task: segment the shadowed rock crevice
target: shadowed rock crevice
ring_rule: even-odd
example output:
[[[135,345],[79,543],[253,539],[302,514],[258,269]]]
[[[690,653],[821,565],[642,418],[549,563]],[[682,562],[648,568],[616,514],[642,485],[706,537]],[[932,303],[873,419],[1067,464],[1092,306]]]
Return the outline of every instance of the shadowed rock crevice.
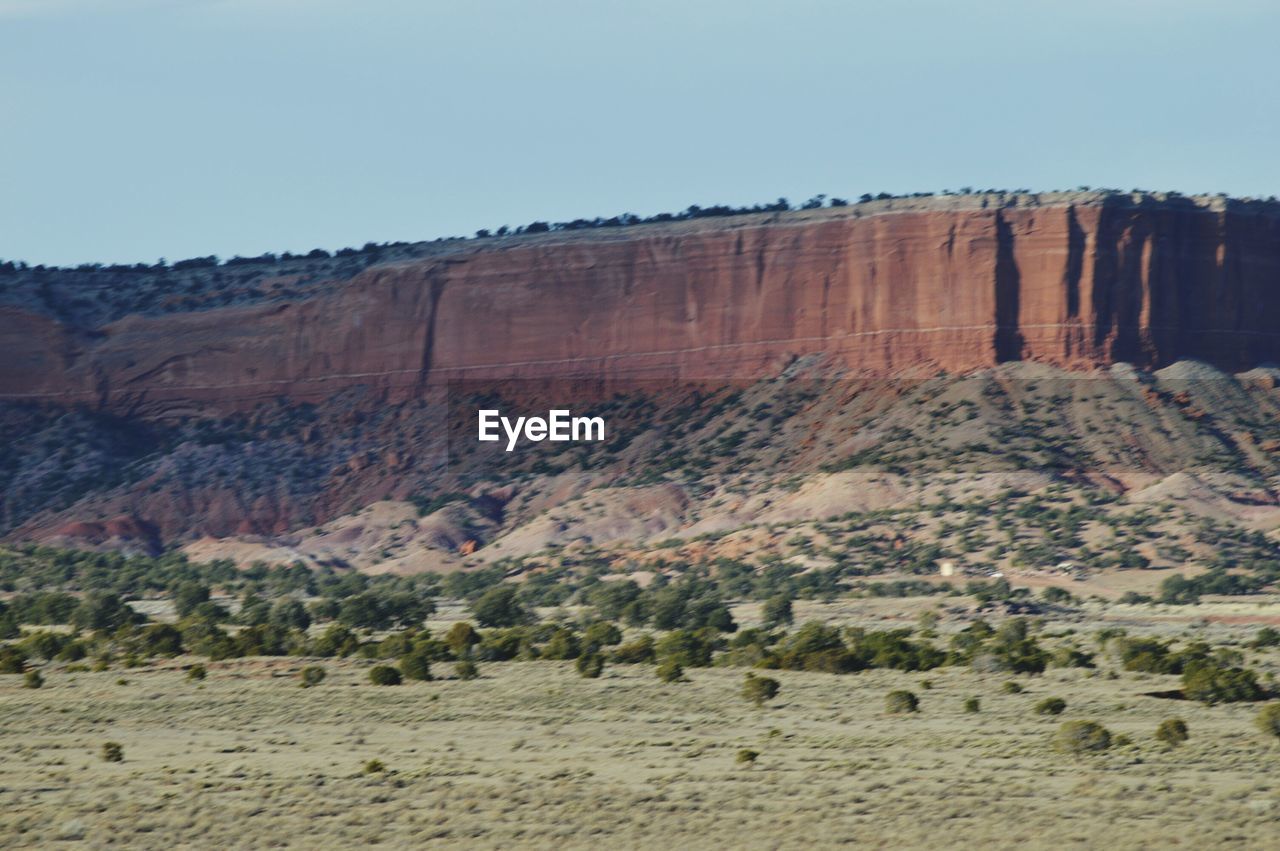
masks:
[[[425,387],[431,374],[439,317],[439,305],[445,286],[445,278],[434,270],[427,278],[427,285],[429,289],[429,301],[422,349],[421,366],[418,378],[419,388]]]
[[[1070,207],[1067,214],[1068,229],[1067,236],[1067,258],[1065,280],[1068,318],[1074,320],[1080,318],[1080,288],[1084,267],[1086,244],[1086,235],[1080,223],[1074,207]]]
[[[1014,236],[1009,223],[1001,213],[996,212],[997,251],[995,273],[996,329],[994,343],[996,361],[1001,362],[1021,360],[1023,352],[1023,340],[1019,329],[1021,277],[1018,265],[1014,255]]]

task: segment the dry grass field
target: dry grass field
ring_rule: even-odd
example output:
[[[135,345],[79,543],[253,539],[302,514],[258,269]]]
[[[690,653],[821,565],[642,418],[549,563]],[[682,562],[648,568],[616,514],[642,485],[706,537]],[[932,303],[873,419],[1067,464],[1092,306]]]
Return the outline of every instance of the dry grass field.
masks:
[[[758,709],[740,696],[743,668],[691,669],[686,683],[660,684],[651,665],[609,666],[600,679],[583,679],[565,662],[512,662],[481,665],[482,678],[371,686],[367,660],[322,660],[329,677],[316,688],[300,689],[296,673],[305,660],[276,658],[211,663],[203,683],[186,679],[181,658],[155,666],[90,673],[46,666],[44,688],[23,690],[19,676],[0,677],[0,843],[7,847],[253,848],[286,847],[539,847],[796,848],[845,843],[868,847],[1280,848],[1280,743],[1266,741],[1254,726],[1257,704],[1205,705],[1144,695],[1178,686],[1176,678],[1067,668],[1021,678],[946,667],[921,674],[879,670],[844,676],[786,671],[768,673],[782,683],[778,698]],[[1053,750],[1052,736],[1064,719],[1092,719],[1133,740],[1092,757],[1068,757]],[[1190,741],[1170,750],[1153,738],[1158,722],[1173,716],[1188,722]],[[921,699],[918,714],[887,715],[884,696],[892,689],[909,689]],[[1060,717],[1036,715],[1033,706],[1052,695],[1068,703]],[[1248,654],[1261,671],[1276,671],[1277,651]],[[123,745],[123,762],[106,762],[99,751],[108,740]],[[737,760],[742,749],[759,752],[753,766]],[[1013,695],[1001,687],[1012,678],[1026,689]],[[980,698],[980,712],[965,712],[968,697]],[[386,770],[365,773],[368,761],[379,760]]]

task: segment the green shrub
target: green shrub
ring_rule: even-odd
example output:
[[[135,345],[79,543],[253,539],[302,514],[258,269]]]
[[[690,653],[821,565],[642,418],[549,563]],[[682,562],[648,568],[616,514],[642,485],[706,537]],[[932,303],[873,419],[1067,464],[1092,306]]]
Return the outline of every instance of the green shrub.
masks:
[[[1185,661],[1182,654],[1173,652],[1168,643],[1152,638],[1132,638],[1117,636],[1117,640],[1111,645],[1118,653],[1123,668],[1128,671],[1165,674],[1182,674]]]
[[[589,647],[596,648],[618,645],[622,640],[621,630],[614,623],[607,621],[598,621],[588,626],[584,634],[584,641]]]
[[[122,746],[118,743],[114,742],[107,742],[102,745],[100,753],[103,760],[109,762],[122,762],[124,758]]]
[[[411,650],[404,651],[420,653],[431,662],[441,662],[469,656],[469,653],[462,656],[455,655],[445,641],[435,638],[424,632],[415,636],[411,643]]]
[[[480,643],[480,633],[476,632],[476,628],[469,623],[461,622],[449,627],[449,631],[444,633],[444,641],[459,659],[465,658],[474,646]]]
[[[1256,680],[1256,675],[1251,671],[1237,667],[1226,667],[1210,661],[1196,661],[1188,664],[1182,674],[1184,697],[1211,705],[1223,703],[1261,700],[1265,695]]]
[[[758,707],[777,696],[780,690],[780,685],[777,680],[766,677],[761,677],[748,673],[745,678],[742,690],[742,696],[753,703]]]
[[[1112,743],[1112,737],[1106,729],[1095,722],[1083,720],[1071,720],[1063,723],[1055,734],[1054,741],[1055,746],[1060,752],[1077,755],[1100,752],[1110,747]]]
[[[1041,595],[1043,600],[1050,603],[1069,603],[1074,599],[1072,594],[1065,589],[1058,587],[1048,587],[1043,590]]]
[[[964,700],[964,711],[971,714],[980,712],[980,699],[977,697],[970,697]]]
[[[769,627],[776,627],[790,625],[793,621],[793,608],[791,599],[783,593],[771,597],[765,601],[762,611],[762,618],[765,625]]]
[[[16,619],[12,611],[0,604],[0,639],[9,639],[21,637],[21,630]]]
[[[528,623],[531,619],[530,615],[517,599],[518,589],[510,585],[499,585],[491,588],[482,594],[471,606],[477,621],[482,627],[510,627]]]
[[[324,681],[327,675],[325,669],[318,665],[310,665],[302,668],[299,673],[301,683],[301,687],[306,688],[314,687]]]
[[[471,624],[466,622],[454,623],[446,635],[445,642],[456,656],[460,658],[466,657],[473,646],[480,643],[481,637]]]
[[[355,634],[344,625],[335,623],[326,628],[324,632],[313,641],[308,655],[325,657],[348,656],[356,652],[359,647],[359,640]]]
[[[1160,723],[1155,734],[1157,740],[1171,747],[1175,747],[1189,740],[1187,724],[1179,719],[1168,719]]]
[[[31,689],[38,689],[42,687],[44,683],[44,679],[38,670],[33,670],[25,672],[23,687]]]
[[[1025,618],[1014,618],[1005,622],[979,647],[974,648],[970,663],[975,670],[986,671],[1006,671],[1016,673],[1042,673],[1051,660],[1050,654],[1039,646],[1035,639],[1031,637],[1029,624]]]
[[[193,664],[187,670],[187,679],[197,681],[201,681],[207,678],[207,668],[202,664]]]
[[[434,678],[431,673],[430,662],[425,654],[418,652],[412,652],[401,657],[399,661],[399,668],[405,677],[415,680],[424,681],[430,681]]]
[[[1060,715],[1065,709],[1067,704],[1062,698],[1052,697],[1040,701],[1035,707],[1036,714],[1045,715]]]
[[[737,752],[735,759],[736,763],[743,765],[753,765],[759,756],[759,752],[749,749],[742,749]]]
[[[99,591],[91,591],[82,599],[71,617],[72,624],[81,629],[90,630],[115,631],[123,626],[145,620],[145,617],[135,612],[115,594]]]
[[[171,597],[177,614],[179,618],[185,617],[190,614],[201,604],[210,601],[210,590],[208,586],[192,580],[187,580],[179,583],[171,589]]]
[[[377,665],[370,669],[369,674],[369,679],[372,684],[382,686],[392,686],[401,684],[402,680],[402,676],[400,671],[394,667],[383,665]]]
[[[913,713],[918,711],[919,703],[918,699],[911,691],[901,690],[896,690],[887,694],[885,700],[885,708],[887,713],[894,714]]]
[[[657,675],[660,680],[665,683],[685,682],[684,670],[677,660],[673,659],[669,659],[657,666]]]
[[[713,654],[720,644],[719,634],[713,629],[700,629],[696,630],[676,629],[663,636],[655,646],[656,657],[664,659],[673,658],[685,667],[706,667],[711,665]]]
[[[82,641],[68,641],[54,658],[59,660],[59,662],[77,662],[88,655],[88,646]]]
[[[501,630],[492,630],[484,634],[477,645],[468,649],[462,654],[454,654],[461,658],[488,661],[504,661],[518,658],[527,660],[537,658],[537,653],[528,629],[523,628],[514,628]]]
[[[655,644],[653,638],[648,635],[644,635],[632,642],[618,646],[610,654],[610,660],[616,664],[638,664],[652,662],[655,658]]]
[[[170,624],[153,624],[143,629],[140,636],[140,641],[143,651],[149,655],[176,656],[183,652],[183,639],[181,631],[176,627]]]
[[[386,770],[385,764],[381,760],[375,759],[369,759],[364,765],[362,769],[363,773],[368,775],[385,772]]]
[[[1255,649],[1263,649],[1271,647],[1280,647],[1280,630],[1270,627],[1263,627],[1256,635],[1254,639],[1249,646]]]
[[[1004,694],[1018,694],[1023,692],[1024,688],[1018,683],[1014,681],[1008,681],[1003,684],[1001,689]]]
[[[394,633],[377,643],[375,648],[377,658],[384,659],[391,659],[398,658],[412,652],[413,646],[414,633],[411,629]]]
[[[25,671],[27,657],[25,653],[13,645],[0,646],[0,674],[20,674]]]
[[[1051,666],[1061,668],[1083,668],[1090,669],[1095,667],[1094,655],[1076,648],[1063,646],[1056,649],[1051,655]]]
[[[585,678],[597,678],[601,676],[604,668],[604,658],[598,653],[588,653],[578,657],[575,666],[579,674]]]
[[[541,658],[552,660],[566,660],[579,658],[582,654],[581,640],[571,628],[564,627],[557,630],[540,650]]]
[[[22,649],[30,655],[46,660],[51,660],[68,644],[73,640],[70,636],[49,631],[39,631],[28,634],[21,643]]]
[[[1256,724],[1264,734],[1280,739],[1280,702],[1272,702],[1263,707],[1259,712],[1256,719]]]

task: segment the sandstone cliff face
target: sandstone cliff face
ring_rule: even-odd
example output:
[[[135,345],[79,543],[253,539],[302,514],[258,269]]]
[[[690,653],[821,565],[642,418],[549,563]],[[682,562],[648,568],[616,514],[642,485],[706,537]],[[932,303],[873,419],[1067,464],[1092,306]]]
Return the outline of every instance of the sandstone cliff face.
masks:
[[[832,367],[866,375],[969,370],[1011,360],[1032,360],[1080,370],[1118,361],[1154,366],[1194,357],[1233,370],[1280,359],[1280,213],[1274,205],[1209,206],[1100,199],[960,209],[844,210],[588,233],[468,243],[450,254],[375,267],[307,299],[153,316],[130,316],[90,330],[70,327],[29,309],[0,307],[0,399],[86,404],[142,414],[170,414],[198,408],[242,409],[276,396],[313,401],[355,384],[404,398],[453,379],[729,379],[772,374],[794,356],[823,353]]]

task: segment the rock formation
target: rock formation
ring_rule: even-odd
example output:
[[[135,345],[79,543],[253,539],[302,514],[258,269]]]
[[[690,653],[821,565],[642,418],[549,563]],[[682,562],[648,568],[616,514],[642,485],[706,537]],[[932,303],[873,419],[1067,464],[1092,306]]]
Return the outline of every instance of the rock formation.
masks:
[[[407,569],[444,564],[567,543],[762,522],[787,489],[759,497],[766,480],[812,478],[820,495],[828,472],[872,466],[889,476],[959,474],[976,482],[1028,467],[1079,485],[1123,492],[1188,469],[1223,492],[1224,504],[1271,508],[1275,470],[1277,370],[1257,367],[1280,361],[1280,203],[1075,192],[895,199],[843,207],[407,245],[221,266],[202,260],[167,267],[55,270],[0,264],[0,532],[8,540],[149,551],[201,538],[205,556],[237,537],[276,557],[306,543],[317,560],[374,550]],[[493,394],[537,408],[591,398],[612,407],[610,440],[560,457],[479,452],[461,398]],[[851,486],[791,509],[796,516],[848,511],[864,486]],[[976,376],[942,397],[884,377],[931,378],[943,372]],[[716,517],[696,517],[703,500],[663,490],[702,477],[701,493],[720,493]],[[1082,371],[1108,377],[1086,392],[1057,380]],[[337,531],[319,527],[379,505],[386,508]],[[604,508],[555,513],[587,492]],[[1205,361],[1154,377],[1147,371],[1188,359]],[[500,501],[471,493],[480,487],[514,489]],[[1187,383],[1199,368],[1216,380]],[[1218,380],[1252,368],[1239,382]]]
[[[1233,371],[1280,358],[1280,206],[1273,204],[1092,194],[1051,196],[987,196],[878,202],[853,207],[452,243],[426,257],[383,263],[294,299],[269,299],[217,308],[122,317],[91,328],[67,322],[32,304],[0,304],[0,397],[161,414],[198,408],[243,409],[265,399],[316,400],[355,384],[403,397],[447,381],[523,378],[751,378],[774,373],[792,357],[820,352],[850,373],[961,372],[1010,360],[1030,360],[1081,370],[1123,360],[1147,368],[1196,357]]]

